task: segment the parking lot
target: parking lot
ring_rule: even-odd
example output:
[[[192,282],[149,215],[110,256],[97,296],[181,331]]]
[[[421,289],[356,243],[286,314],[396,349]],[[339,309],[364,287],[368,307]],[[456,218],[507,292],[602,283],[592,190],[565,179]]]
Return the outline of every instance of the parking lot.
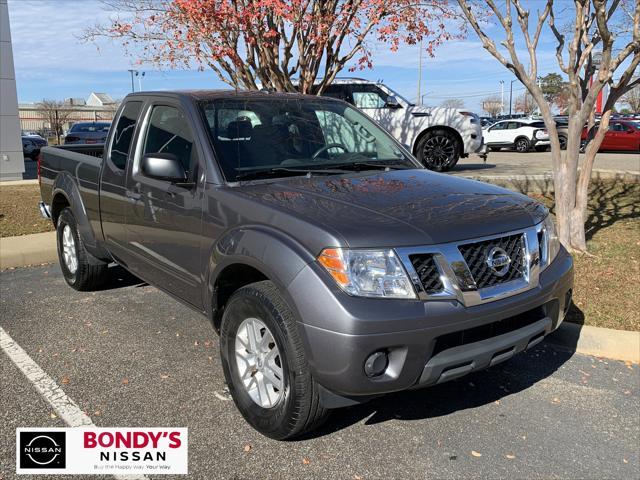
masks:
[[[0,325],[98,426],[169,426],[189,428],[189,467],[192,478],[329,478],[352,479],[391,478],[560,478],[639,478],[640,417],[640,380],[638,366],[591,357],[557,349],[546,343],[499,366],[433,388],[381,397],[367,404],[336,411],[325,426],[305,438],[289,442],[277,442],[261,436],[245,423],[225,392],[216,336],[207,320],[113,266],[109,286],[100,292],[79,293],[66,286],[57,265],[2,271]],[[5,353],[0,353],[3,383],[0,394],[0,478],[15,478],[15,427],[65,426],[51,407]]]
[[[467,158],[461,159],[451,173],[464,176],[499,176],[548,175],[552,174],[551,152],[538,152],[520,153],[504,150],[497,152],[489,152],[486,163],[477,155],[471,155]],[[602,152],[597,155],[594,165],[594,172],[600,172],[611,173],[615,172],[640,173],[640,157],[639,153],[623,152]]]

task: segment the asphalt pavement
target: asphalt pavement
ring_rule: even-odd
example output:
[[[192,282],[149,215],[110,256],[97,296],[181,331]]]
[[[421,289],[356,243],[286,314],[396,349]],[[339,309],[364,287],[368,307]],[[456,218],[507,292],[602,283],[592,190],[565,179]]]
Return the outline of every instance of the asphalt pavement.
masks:
[[[189,478],[205,479],[322,478],[351,479],[414,478],[640,478],[640,378],[638,366],[557,350],[547,342],[498,366],[433,388],[389,395],[363,405],[337,410],[323,427],[299,441],[279,442],[262,437],[246,424],[227,395],[219,359],[218,342],[209,321],[116,267],[111,269],[112,280],[106,290],[81,294],[66,286],[57,265],[11,270],[0,273],[0,326],[45,370],[98,426],[145,427],[189,427]],[[0,478],[15,478],[15,427],[64,426],[61,420],[6,355],[0,351]]]
[[[450,173],[455,175],[476,177],[491,176],[513,176],[552,175],[551,152],[537,152],[521,153],[505,150],[496,152],[489,152],[486,163],[480,156],[473,154],[466,158],[462,158]],[[608,173],[623,172],[634,175],[640,175],[640,155],[636,152],[602,152],[597,155],[594,165],[594,175]],[[585,157],[581,153],[580,160]]]

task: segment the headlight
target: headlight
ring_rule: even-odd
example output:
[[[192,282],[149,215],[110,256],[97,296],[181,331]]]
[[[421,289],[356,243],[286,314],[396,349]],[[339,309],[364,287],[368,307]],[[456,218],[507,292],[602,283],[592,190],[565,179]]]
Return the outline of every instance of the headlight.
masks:
[[[327,248],[322,251],[318,258],[319,263],[323,266],[341,288],[350,295],[367,297],[412,299],[416,297],[410,281],[400,261],[392,250],[353,250],[338,248]]]
[[[539,236],[541,263],[542,267],[549,265],[554,260],[560,249],[560,243],[558,238],[554,221],[551,214],[549,214],[542,223],[542,227]]]

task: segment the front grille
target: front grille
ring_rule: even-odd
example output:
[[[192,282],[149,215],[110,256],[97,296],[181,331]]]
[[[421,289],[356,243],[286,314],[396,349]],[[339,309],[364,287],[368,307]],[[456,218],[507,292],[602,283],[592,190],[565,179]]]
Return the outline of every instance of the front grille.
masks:
[[[444,287],[440,277],[440,273],[436,265],[433,254],[416,254],[409,257],[412,264],[419,278],[426,293],[431,295],[443,291]]]
[[[464,258],[471,273],[476,283],[478,289],[480,289],[504,283],[524,277],[525,265],[524,238],[522,234],[516,234],[514,235],[461,245],[458,247],[460,252]],[[488,265],[487,260],[489,253],[493,247],[498,247],[504,250],[511,259],[508,269],[503,276],[497,275],[492,268]]]

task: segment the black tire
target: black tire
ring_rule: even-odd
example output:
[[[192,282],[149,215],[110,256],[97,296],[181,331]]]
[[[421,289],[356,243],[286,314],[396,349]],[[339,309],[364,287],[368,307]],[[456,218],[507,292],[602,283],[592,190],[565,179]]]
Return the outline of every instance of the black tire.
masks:
[[[234,293],[226,305],[222,320],[220,335],[220,349],[224,373],[229,390],[238,409],[248,423],[265,436],[275,439],[282,440],[298,436],[319,426],[328,417],[328,410],[321,405],[318,387],[311,374],[298,333],[294,314],[277,288],[271,281],[262,281],[245,286]],[[258,319],[267,327],[273,338],[278,349],[283,383],[282,394],[271,408],[264,408],[251,398],[242,381],[236,353],[236,335],[243,322],[250,318]]]
[[[80,291],[88,291],[96,289],[102,285],[107,277],[107,272],[108,264],[96,258],[86,251],[82,239],[78,233],[76,220],[70,208],[65,208],[59,215],[56,229],[57,233],[57,247],[60,266],[64,277],[69,286]],[[65,227],[68,226],[74,241],[71,248],[75,250],[76,260],[77,264],[75,268],[67,264],[65,259],[63,238],[65,234]]]
[[[523,137],[519,137],[514,143],[514,148],[517,152],[521,153],[525,153],[530,151],[531,145],[531,143],[528,138]]]
[[[428,169],[440,172],[450,171],[456,165],[460,157],[462,148],[458,139],[452,132],[444,129],[435,129],[428,132],[419,140],[416,151],[417,158]]]
[[[567,146],[567,140],[566,136],[562,135],[559,135],[559,141],[561,150],[566,150]]]
[[[587,140],[581,140],[579,150],[580,153],[585,153],[588,142]]]

